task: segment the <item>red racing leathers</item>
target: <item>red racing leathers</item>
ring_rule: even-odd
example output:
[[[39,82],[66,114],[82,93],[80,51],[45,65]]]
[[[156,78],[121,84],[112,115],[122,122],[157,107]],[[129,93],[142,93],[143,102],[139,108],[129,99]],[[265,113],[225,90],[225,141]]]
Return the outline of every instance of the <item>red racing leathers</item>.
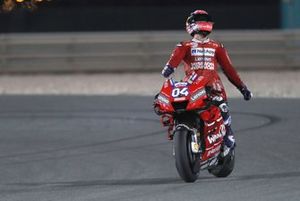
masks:
[[[200,41],[194,38],[192,40],[179,43],[173,51],[172,55],[167,63],[168,66],[176,69],[182,60],[184,63],[184,69],[187,76],[188,76],[195,72],[200,76],[208,77],[211,81],[207,84],[210,86],[216,91],[220,92],[220,94],[226,101],[227,99],[224,87],[217,72],[219,63],[223,71],[231,83],[235,85],[238,89],[242,89],[245,85],[244,84],[237,73],[232,64],[226,50],[222,44],[208,38],[202,41]]]

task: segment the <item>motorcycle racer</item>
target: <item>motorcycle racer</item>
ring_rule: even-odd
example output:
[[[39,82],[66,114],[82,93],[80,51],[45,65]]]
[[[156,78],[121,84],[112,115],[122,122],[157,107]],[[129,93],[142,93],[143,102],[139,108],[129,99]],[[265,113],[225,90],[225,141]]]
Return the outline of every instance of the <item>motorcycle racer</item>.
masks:
[[[162,71],[162,75],[167,78],[171,75],[183,60],[184,66],[184,70],[186,75],[186,79],[195,73],[199,76],[209,78],[208,86],[210,87],[213,93],[212,101],[220,108],[226,129],[226,134],[224,137],[224,141],[226,146],[232,150],[235,146],[235,141],[232,129],[231,128],[231,118],[227,102],[227,98],[225,90],[217,71],[219,63],[224,73],[229,80],[241,93],[246,101],[251,100],[252,94],[242,81],[234,68],[228,55],[227,51],[223,45],[217,41],[211,40],[208,36],[211,32],[213,28],[213,21],[210,15],[205,10],[196,10],[190,14],[186,22],[186,31],[193,37],[191,40],[180,42],[173,51],[171,57]]]

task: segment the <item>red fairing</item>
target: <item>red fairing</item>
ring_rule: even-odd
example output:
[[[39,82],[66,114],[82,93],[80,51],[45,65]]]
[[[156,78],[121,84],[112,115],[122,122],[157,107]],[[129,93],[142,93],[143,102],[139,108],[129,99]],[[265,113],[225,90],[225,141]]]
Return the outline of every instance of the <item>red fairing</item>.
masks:
[[[218,69],[218,65],[220,65],[225,74],[232,84],[233,84],[239,89],[243,87],[244,85],[232,64],[226,50],[223,45],[215,41],[208,39],[201,41],[195,39],[188,41],[179,43],[173,52],[167,64],[168,65],[176,69],[183,60],[184,65],[184,69],[187,76],[188,76],[194,72],[209,79],[210,80],[209,85],[213,87],[216,91],[220,91],[224,98],[226,99],[226,94],[224,88],[217,71]]]
[[[157,99],[160,110],[163,113],[172,113],[175,111],[171,103],[176,102],[188,101],[189,102],[186,109],[188,111],[198,109],[205,106],[206,104],[204,101],[207,97],[205,89],[206,83],[207,85],[208,80],[203,78],[204,77],[199,76],[193,82],[189,84],[186,79],[182,81],[184,82],[176,82],[172,83],[172,80],[168,80],[164,83],[162,87],[159,95]],[[194,100],[190,97],[193,95],[198,92],[199,92],[199,97],[202,97]]]
[[[173,99],[170,95],[172,90],[172,85],[171,80],[166,80],[162,87],[161,91],[159,95],[158,100],[157,98],[159,104],[160,110],[163,113],[173,113],[174,111],[174,110],[171,104],[171,101],[173,101]],[[169,102],[169,104],[167,103],[165,102]]]
[[[204,86],[205,87],[208,81],[208,80],[201,76],[198,76],[196,80],[193,82],[189,88],[190,88],[191,94],[195,94],[196,92],[205,90]],[[203,101],[207,98],[207,95],[205,95],[200,98],[194,101],[192,100],[191,99],[187,107],[187,110],[192,110],[203,107],[207,104]],[[188,79],[186,78],[183,80],[185,81]]]
[[[208,110],[202,113],[201,112],[201,117],[204,121],[204,128],[203,132],[205,133],[205,146],[206,148],[204,154],[203,152],[202,160],[206,160],[220,153],[220,148],[223,141],[223,135],[226,133],[225,128],[223,124],[223,120],[218,108],[214,106],[215,107],[212,107]]]
[[[203,122],[203,129],[200,131],[205,143],[205,149],[202,154],[201,161],[204,162],[220,154],[223,137],[226,132],[221,112],[217,106],[209,104],[210,99],[207,94],[206,85],[210,81],[206,78],[195,73],[184,79],[183,81],[177,82],[172,79],[168,79],[163,85],[159,94],[156,99],[156,104],[159,109],[161,115],[162,113],[161,120],[163,126],[168,126],[168,138],[172,139],[173,128],[176,126],[176,121],[177,115],[187,112],[192,112],[185,115],[196,114]]]

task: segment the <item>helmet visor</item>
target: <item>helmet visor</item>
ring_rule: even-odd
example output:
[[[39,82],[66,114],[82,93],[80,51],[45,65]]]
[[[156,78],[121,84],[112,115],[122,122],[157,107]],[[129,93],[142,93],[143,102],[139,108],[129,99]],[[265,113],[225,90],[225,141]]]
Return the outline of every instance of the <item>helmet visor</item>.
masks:
[[[195,14],[197,15],[192,15],[192,17],[188,19],[192,22],[189,23],[197,22],[198,21],[213,22],[211,16],[206,14]]]

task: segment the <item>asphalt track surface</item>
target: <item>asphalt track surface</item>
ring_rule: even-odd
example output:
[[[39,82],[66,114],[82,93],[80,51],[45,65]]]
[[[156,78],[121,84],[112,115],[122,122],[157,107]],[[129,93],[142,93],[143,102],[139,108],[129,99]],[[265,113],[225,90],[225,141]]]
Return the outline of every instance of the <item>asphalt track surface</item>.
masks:
[[[172,153],[172,143],[166,140],[165,130],[161,127],[157,117],[152,112],[151,107],[152,97],[116,96],[0,96],[0,201],[7,201],[114,201],[125,200],[136,201],[147,200],[176,201],[191,200],[218,201],[223,200],[254,201],[258,200],[267,201],[300,201],[300,138],[299,127],[300,113],[299,109],[300,99],[255,99],[249,102],[238,99],[229,100],[234,121],[233,126],[238,144],[235,170],[228,178],[216,178],[205,171],[201,173],[199,180],[192,184],[184,183],[177,174]]]

